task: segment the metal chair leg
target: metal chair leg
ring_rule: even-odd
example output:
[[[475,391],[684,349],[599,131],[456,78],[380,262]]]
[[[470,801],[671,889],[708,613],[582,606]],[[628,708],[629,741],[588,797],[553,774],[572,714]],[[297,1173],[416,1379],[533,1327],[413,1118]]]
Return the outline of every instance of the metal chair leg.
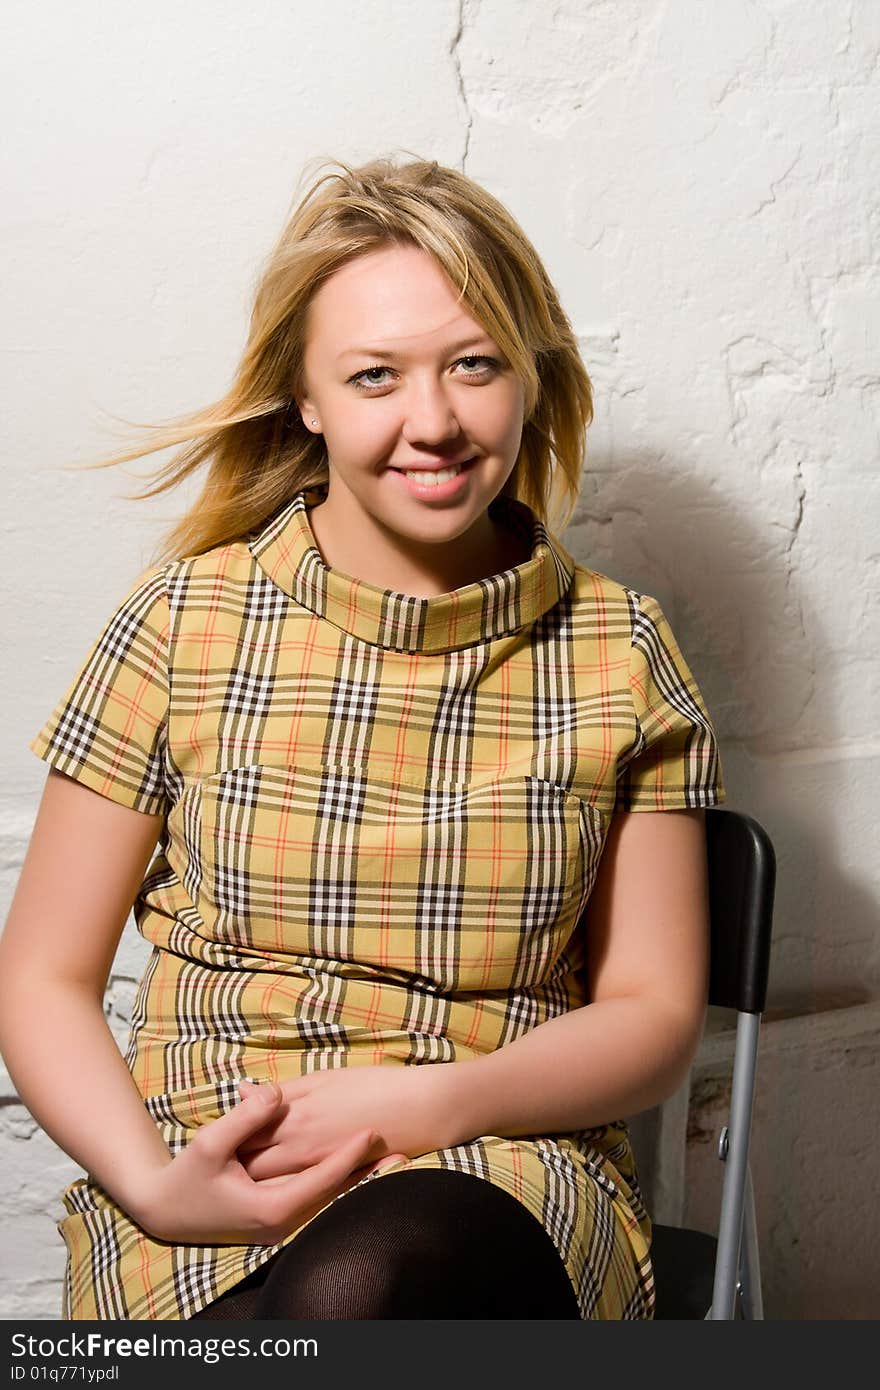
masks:
[[[751,1320],[764,1320],[759,1251],[757,1238],[754,1196],[750,1166],[747,1166],[744,1196],[744,1212],[740,1269],[741,1294],[744,1317]]]
[[[748,1168],[748,1154],[760,1020],[760,1015],[740,1011],[738,1015],[730,1113],[729,1144],[720,1154],[725,1162],[714,1285],[710,1315],[713,1320],[732,1320],[735,1314],[737,1284],[740,1268],[740,1252],[743,1224],[744,1195]]]

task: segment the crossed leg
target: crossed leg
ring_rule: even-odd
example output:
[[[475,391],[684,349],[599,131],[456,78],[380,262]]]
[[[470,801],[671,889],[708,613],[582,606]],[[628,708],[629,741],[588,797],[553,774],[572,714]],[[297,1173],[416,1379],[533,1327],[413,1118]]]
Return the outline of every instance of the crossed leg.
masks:
[[[579,1319],[578,1301],[561,1257],[545,1229],[519,1201],[484,1178],[453,1170],[403,1170],[364,1183],[327,1207],[265,1265],[194,1316],[198,1319],[362,1320],[367,1319]]]

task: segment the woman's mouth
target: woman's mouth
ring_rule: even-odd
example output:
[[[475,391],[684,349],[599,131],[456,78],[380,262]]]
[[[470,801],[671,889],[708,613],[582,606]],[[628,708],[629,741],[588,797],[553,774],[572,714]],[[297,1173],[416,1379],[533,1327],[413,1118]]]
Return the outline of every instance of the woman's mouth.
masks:
[[[436,497],[440,499],[454,495],[464,487],[467,476],[476,461],[475,457],[458,464],[445,467],[438,470],[426,470],[412,469],[406,470],[394,469],[390,470],[401,478],[411,493],[420,497]]]

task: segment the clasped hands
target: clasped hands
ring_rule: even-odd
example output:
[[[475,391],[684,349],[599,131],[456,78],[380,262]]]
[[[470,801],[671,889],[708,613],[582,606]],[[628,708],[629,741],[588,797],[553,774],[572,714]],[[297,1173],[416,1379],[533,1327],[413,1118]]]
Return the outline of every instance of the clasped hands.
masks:
[[[280,1083],[281,1101],[268,1120],[237,1147],[237,1157],[251,1178],[258,1180],[299,1172],[323,1160],[356,1131],[370,1128],[381,1136],[384,1163],[392,1153],[396,1158],[414,1156],[453,1142],[449,1133],[445,1097],[449,1066],[365,1065],[315,1071]],[[259,1091],[263,1087],[244,1081],[239,1088],[242,1098]]]
[[[135,1186],[135,1198],[128,1209],[144,1229],[159,1240],[205,1244],[276,1244],[377,1167],[459,1142],[453,1135],[454,1105],[451,1096],[452,1065],[368,1065],[314,1072],[280,1083],[239,1083],[240,1104],[199,1128],[183,1150],[150,1170]]]

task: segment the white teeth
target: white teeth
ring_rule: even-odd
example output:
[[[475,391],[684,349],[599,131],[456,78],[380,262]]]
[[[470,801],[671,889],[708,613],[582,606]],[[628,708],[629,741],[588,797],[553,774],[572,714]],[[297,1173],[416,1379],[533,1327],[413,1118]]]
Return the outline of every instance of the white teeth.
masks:
[[[434,472],[420,471],[405,471],[405,476],[423,485],[438,485],[455,477],[459,474],[463,465],[458,465]]]

